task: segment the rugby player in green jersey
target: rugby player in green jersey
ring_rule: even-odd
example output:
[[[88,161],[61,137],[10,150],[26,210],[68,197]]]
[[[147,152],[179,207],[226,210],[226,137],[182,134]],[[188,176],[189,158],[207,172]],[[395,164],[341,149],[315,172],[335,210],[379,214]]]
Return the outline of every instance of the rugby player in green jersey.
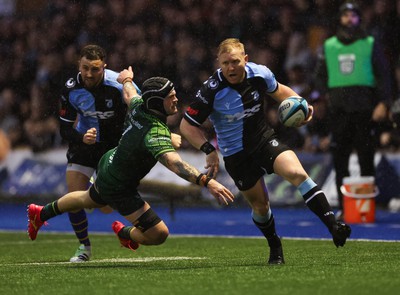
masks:
[[[145,81],[142,86],[142,97],[140,97],[132,83],[133,75],[132,67],[121,71],[117,81],[123,84],[123,95],[131,99],[125,123],[125,129],[117,147],[108,151],[101,159],[98,166],[98,174],[95,183],[86,191],[77,191],[68,193],[59,199],[44,206],[33,204],[28,205],[28,233],[31,240],[35,240],[39,229],[49,219],[63,213],[86,208],[100,208],[108,205],[119,212],[131,225],[127,226],[116,220],[112,225],[113,230],[117,235],[122,246],[135,250],[140,244],[147,245],[159,245],[165,241],[169,233],[167,226],[150,206],[147,202],[142,199],[137,190],[140,180],[145,177],[158,161],[170,170],[182,178],[190,182],[207,187],[210,193],[217,199],[218,203],[226,205],[234,200],[233,194],[225,187],[215,180],[201,173],[194,167],[183,160],[175,150],[172,143],[170,131],[166,124],[166,117],[177,113],[177,105],[178,99],[172,82],[162,77],[154,77]]]

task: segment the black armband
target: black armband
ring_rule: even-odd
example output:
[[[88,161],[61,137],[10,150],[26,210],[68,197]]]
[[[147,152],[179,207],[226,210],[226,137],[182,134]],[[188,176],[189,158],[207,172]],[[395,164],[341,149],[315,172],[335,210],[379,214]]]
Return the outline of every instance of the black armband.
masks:
[[[196,184],[199,185],[200,183],[201,178],[206,175],[202,173],[200,173],[198,177],[196,179]]]
[[[216,150],[214,146],[210,143],[208,141],[204,143],[200,148],[200,150],[204,152],[207,155]]]
[[[210,182],[212,178],[208,177],[208,176],[202,173],[200,173],[198,177],[196,179],[196,184],[199,185],[203,185],[201,186],[207,187],[208,183]]]
[[[207,187],[209,182],[213,179],[212,178],[207,176],[205,182],[204,183],[204,187]]]

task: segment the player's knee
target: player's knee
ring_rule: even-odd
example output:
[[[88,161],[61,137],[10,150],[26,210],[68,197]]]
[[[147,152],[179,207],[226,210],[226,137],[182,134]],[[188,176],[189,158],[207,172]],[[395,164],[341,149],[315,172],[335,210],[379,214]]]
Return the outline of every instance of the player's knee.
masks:
[[[296,186],[297,186],[303,182],[309,177],[305,171],[301,168],[302,169],[294,167],[288,169],[286,175],[283,177],[287,180],[292,184]]]
[[[157,245],[164,243],[167,238],[169,234],[169,230],[165,224],[151,207],[145,213],[140,216],[138,220],[133,225],[147,235],[150,244]]]
[[[145,241],[141,243],[148,245],[158,245],[163,244],[166,240],[169,234],[169,231],[166,225],[162,222],[161,222],[144,233],[145,239]]]
[[[166,226],[158,230],[156,237],[154,240],[154,245],[159,245],[164,243],[168,237],[169,235],[169,231],[167,227]]]

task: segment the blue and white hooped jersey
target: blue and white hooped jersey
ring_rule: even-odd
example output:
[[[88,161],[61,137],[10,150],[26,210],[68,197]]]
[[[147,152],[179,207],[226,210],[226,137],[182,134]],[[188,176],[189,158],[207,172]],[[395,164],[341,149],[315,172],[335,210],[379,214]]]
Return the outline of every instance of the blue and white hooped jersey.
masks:
[[[61,100],[60,119],[66,122],[74,122],[77,118],[77,123],[75,128],[79,133],[84,134],[89,129],[93,127],[97,129],[97,142],[105,142],[113,145],[117,145],[123,129],[127,107],[123,100],[122,89],[122,85],[116,81],[119,73],[106,69],[104,73],[104,79],[101,85],[93,89],[85,89],[81,83],[81,77],[79,72],[76,78],[70,78],[65,84],[62,94]],[[134,85],[137,89],[140,94],[140,91],[136,85]]]
[[[184,118],[191,124],[195,126],[199,126],[209,117],[214,127],[217,136],[217,140],[221,153],[224,157],[232,155],[243,150],[250,151],[254,150],[263,140],[263,136],[266,131],[270,129],[265,120],[264,109],[265,99],[267,94],[276,91],[278,84],[273,73],[265,66],[249,62],[245,66],[246,76],[242,83],[235,85],[229,84],[222,74],[221,69],[218,69],[203,85],[196,95],[197,101],[190,105],[185,113]]]

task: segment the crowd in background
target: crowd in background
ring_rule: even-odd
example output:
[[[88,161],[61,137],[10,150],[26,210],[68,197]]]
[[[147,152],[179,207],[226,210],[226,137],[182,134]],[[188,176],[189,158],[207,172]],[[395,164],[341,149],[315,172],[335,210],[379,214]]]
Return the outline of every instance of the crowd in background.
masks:
[[[338,8],[343,1],[335,0],[250,0],[233,1],[223,0],[97,0],[79,1],[73,0],[29,1],[38,4],[30,12],[19,8],[18,1],[2,0],[0,4],[0,129],[6,133],[13,148],[30,147],[36,152],[63,146],[58,127],[58,114],[60,91],[62,86],[68,78],[76,74],[80,48],[87,44],[98,44],[107,50],[107,67],[118,72],[132,64],[135,72],[134,81],[140,86],[143,81],[152,76],[165,76],[175,82],[181,112],[193,100],[199,87],[215,69],[216,47],[221,40],[230,37],[239,38],[246,46],[250,61],[267,65],[281,83],[287,84],[311,103],[315,110],[313,122],[301,128],[287,128],[279,124],[276,111],[277,107],[271,100],[265,111],[266,118],[275,128],[282,139],[295,149],[311,152],[327,151],[329,144],[329,134],[326,124],[326,99],[313,89],[313,71],[318,52],[326,38],[334,34],[338,21]],[[392,67],[393,83],[400,89],[400,0],[359,0],[362,11],[362,24],[366,31],[379,40]],[[390,120],[377,126],[381,133],[377,138],[383,149],[398,150],[400,142]],[[169,121],[172,130],[177,131],[182,112]],[[390,132],[392,136],[388,139],[380,136]]]

